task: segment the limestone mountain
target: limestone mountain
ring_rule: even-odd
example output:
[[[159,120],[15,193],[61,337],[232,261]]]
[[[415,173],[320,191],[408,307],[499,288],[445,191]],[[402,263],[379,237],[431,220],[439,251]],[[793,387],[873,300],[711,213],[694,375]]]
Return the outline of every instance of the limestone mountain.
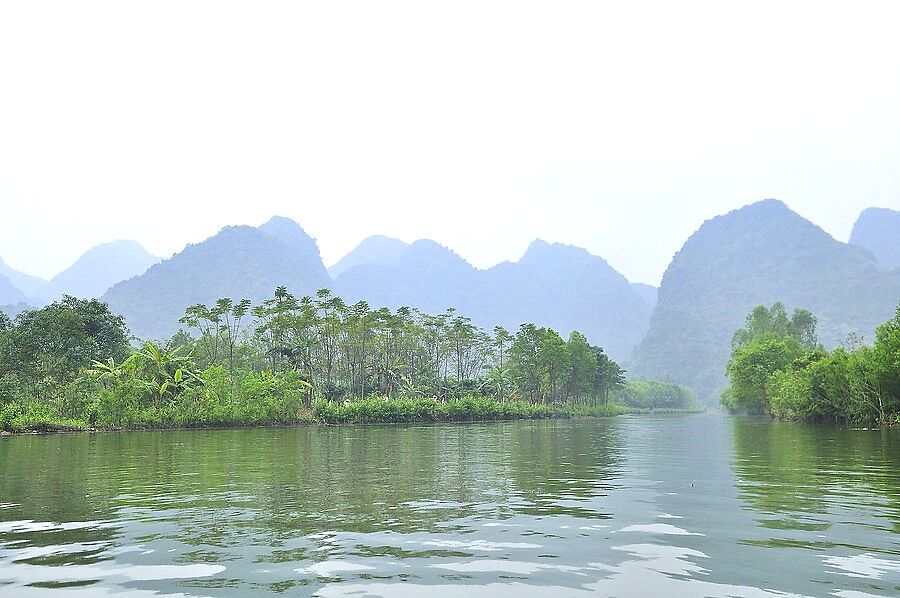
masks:
[[[354,266],[366,264],[392,264],[397,262],[406,252],[411,245],[395,238],[379,235],[373,235],[365,239],[355,248],[328,269],[330,276],[336,278]]]
[[[467,309],[481,289],[478,273],[475,268],[451,250],[431,240],[419,240],[407,246],[406,250],[384,262],[361,263],[350,268],[334,279],[334,291],[348,302],[365,300],[373,307],[385,306],[394,309],[403,306],[415,307],[430,313],[438,313],[454,306],[461,314],[475,318]]]
[[[900,267],[900,211],[881,208],[868,208],[861,213],[853,228],[850,240],[851,244],[866,248],[873,253],[878,261],[884,266],[891,269]]]
[[[483,310],[486,321],[493,320],[515,330],[521,323],[533,321],[542,326],[549,326],[565,334],[575,329],[582,331],[592,343],[602,345],[613,358],[624,362],[647,330],[651,307],[622,275],[614,269],[602,258],[591,254],[583,248],[537,240],[532,243],[519,261],[500,264],[484,272],[487,282]]]
[[[644,299],[651,307],[655,306],[658,295],[658,288],[649,284],[641,283],[632,283],[632,287],[636,293]]]
[[[139,243],[129,240],[119,240],[99,245],[87,251],[71,266],[55,276],[33,294],[36,303],[44,305],[58,299],[66,294],[85,299],[98,298],[115,284],[146,272],[149,267],[161,260],[145,250]]]
[[[14,304],[26,301],[26,296],[20,289],[16,287],[10,279],[4,275],[0,274],[0,305],[7,305]]]
[[[26,296],[32,296],[42,287],[48,282],[38,277],[30,275],[17,271],[0,259],[0,276],[6,277],[11,283],[15,287]]]
[[[574,329],[584,332],[593,343],[603,345],[616,359],[625,359],[647,329],[651,307],[625,279],[602,259],[580,248],[537,241],[533,242],[519,262],[505,262],[487,270],[478,270],[449,249],[429,240],[420,240],[408,246],[405,251],[380,262],[370,261],[350,267],[335,278],[335,292],[349,301],[364,299],[374,307],[387,306],[393,309],[402,306],[416,307],[432,314],[453,307],[482,327],[504,326],[514,332],[521,323],[533,322],[541,326],[550,326],[565,334]]]
[[[294,294],[300,295],[313,293],[320,288],[330,287],[330,282],[316,244],[298,224],[286,218],[277,217],[258,228],[246,226],[226,227],[209,239],[187,247],[171,258],[152,266],[144,274],[113,286],[103,297],[113,311],[124,315],[132,333],[141,338],[166,339],[180,328],[178,321],[188,306],[200,303],[210,305],[220,298],[229,297],[236,301],[247,297],[257,303],[271,296],[277,286],[284,285]]]
[[[693,387],[701,397],[714,402],[723,384],[731,337],[754,306],[782,301],[788,308],[805,307],[819,318],[819,338],[831,347],[846,338],[849,333],[858,333],[871,340],[874,327],[891,317],[900,298],[900,275],[882,269],[869,251],[838,241],[776,200],[764,200],[705,222],[675,256],[664,276],[647,335],[636,348],[631,365],[633,374],[667,379]]]

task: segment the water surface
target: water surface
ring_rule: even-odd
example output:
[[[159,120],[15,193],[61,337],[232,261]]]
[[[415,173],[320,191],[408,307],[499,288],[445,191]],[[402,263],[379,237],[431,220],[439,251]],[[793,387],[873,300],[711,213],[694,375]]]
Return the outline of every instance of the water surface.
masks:
[[[852,430],[695,415],[409,427],[359,427],[114,433],[0,438],[0,596],[216,596],[291,595],[348,596],[469,596],[479,593],[502,596],[656,595],[661,596],[891,596],[900,594],[900,433],[896,430]]]

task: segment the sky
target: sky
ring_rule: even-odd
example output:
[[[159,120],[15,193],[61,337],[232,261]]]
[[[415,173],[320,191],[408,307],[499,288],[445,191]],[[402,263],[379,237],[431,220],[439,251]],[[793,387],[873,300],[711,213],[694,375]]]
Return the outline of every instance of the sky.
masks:
[[[116,239],[135,239],[156,255],[168,256],[232,223],[258,225],[276,213],[293,218],[318,241],[326,265],[332,263],[370,234],[435,239],[481,268],[519,257],[533,238],[575,244],[603,257],[632,281],[657,284],[672,256],[705,219],[765,198],[777,198],[843,241],[860,211],[869,205],[900,209],[900,2],[850,2],[451,2],[47,2],[0,3],[0,257],[19,270],[49,278],[93,245]]]

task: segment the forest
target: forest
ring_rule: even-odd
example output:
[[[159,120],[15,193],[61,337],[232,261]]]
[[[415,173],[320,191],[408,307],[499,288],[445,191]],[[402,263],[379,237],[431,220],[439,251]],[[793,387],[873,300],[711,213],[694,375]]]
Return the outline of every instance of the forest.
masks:
[[[776,303],[770,308],[758,305],[747,317],[746,326],[736,331],[733,338],[731,357],[727,367],[729,385],[722,397],[722,402],[730,411],[758,414],[767,414],[777,418],[861,424],[892,425],[900,424],[900,305],[893,318],[876,328],[874,344],[864,345],[861,338],[850,336],[843,346],[828,352],[819,342],[816,334],[817,318],[806,309],[796,309],[790,318],[783,304]]]
[[[192,427],[321,423],[420,422],[612,415],[630,411],[693,408],[692,393],[667,381],[626,380],[625,371],[599,347],[575,330],[566,339],[553,329],[523,323],[515,333],[498,326],[487,332],[453,309],[433,316],[411,308],[373,309],[364,300],[350,305],[324,288],[312,296],[297,297],[279,286],[271,297],[254,306],[250,300],[223,298],[212,305],[190,305],[181,319],[182,329],[165,343],[132,339],[121,316],[112,313],[104,302],[67,296],[41,309],[25,311],[13,319],[0,315],[0,431]]]

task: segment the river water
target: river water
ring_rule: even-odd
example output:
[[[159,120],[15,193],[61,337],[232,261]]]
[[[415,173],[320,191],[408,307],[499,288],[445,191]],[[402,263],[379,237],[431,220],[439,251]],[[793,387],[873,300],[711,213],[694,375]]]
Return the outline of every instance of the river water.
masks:
[[[860,430],[694,415],[405,427],[355,427],[111,433],[0,438],[0,596],[242,596],[265,595],[372,596],[809,596],[900,596],[900,430]]]

